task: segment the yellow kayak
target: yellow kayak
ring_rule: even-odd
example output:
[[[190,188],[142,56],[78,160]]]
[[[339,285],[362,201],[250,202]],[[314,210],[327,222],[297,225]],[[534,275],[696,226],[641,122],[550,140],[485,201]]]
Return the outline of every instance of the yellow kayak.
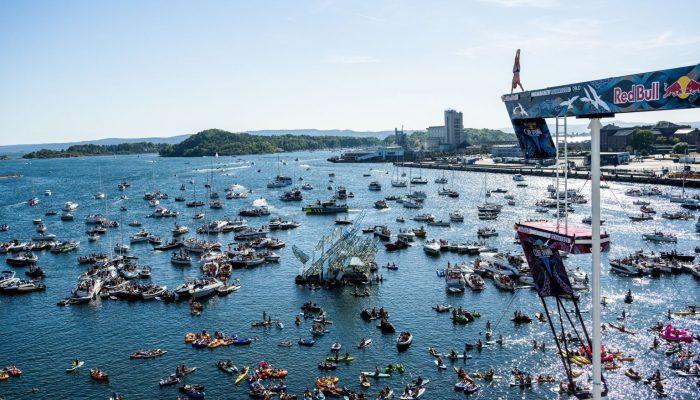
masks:
[[[249,367],[247,365],[238,376],[235,381],[234,383],[237,384],[241,383],[240,382],[246,378],[249,371]]]

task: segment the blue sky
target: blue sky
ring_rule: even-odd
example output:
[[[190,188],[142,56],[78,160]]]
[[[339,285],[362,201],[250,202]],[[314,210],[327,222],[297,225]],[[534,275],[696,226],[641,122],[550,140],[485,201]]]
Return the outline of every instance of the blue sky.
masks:
[[[699,63],[700,32],[692,17],[698,3],[639,1],[632,2],[535,0],[413,1],[18,1],[0,0],[0,136],[3,144],[57,142],[113,137],[171,136],[215,127],[235,131],[266,129],[331,128],[363,130],[420,129],[442,123],[442,110],[451,107],[465,112],[465,126],[498,128],[510,126],[500,95],[509,91],[514,50],[522,48],[522,82],[528,89]],[[617,117],[627,121],[700,120],[698,109],[668,113],[635,114]]]

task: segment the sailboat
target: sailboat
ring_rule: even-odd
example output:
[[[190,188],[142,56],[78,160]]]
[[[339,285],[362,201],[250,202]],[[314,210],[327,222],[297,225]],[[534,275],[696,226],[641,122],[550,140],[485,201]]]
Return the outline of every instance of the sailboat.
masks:
[[[409,179],[409,194],[407,198],[403,200],[402,204],[404,208],[415,209],[422,209],[423,207],[422,202],[421,202],[414,198],[412,191],[412,186],[413,178]],[[409,167],[409,175],[412,171]]]
[[[280,175],[280,161],[278,156],[277,162],[277,166],[278,172],[276,177],[272,181],[267,184],[267,188],[279,188],[287,186],[292,185],[293,181],[291,177],[285,176]]]
[[[208,190],[209,192],[209,200],[210,198],[209,204],[210,208],[215,209],[219,209],[223,208],[223,204],[220,199],[218,192],[215,191],[214,186],[214,176],[213,172],[214,170],[213,163],[212,161],[210,171],[210,181]]]
[[[442,172],[442,176],[435,179],[434,182],[440,184],[444,184],[448,183],[448,179],[445,176],[444,169]]]
[[[398,165],[395,165],[394,174],[393,174],[391,183],[392,187],[407,187],[407,181],[404,179],[400,179],[398,169]]]
[[[427,184],[428,182],[426,178],[422,177],[422,164],[419,159],[419,176],[417,177],[412,177],[410,180],[412,185],[413,184]]]

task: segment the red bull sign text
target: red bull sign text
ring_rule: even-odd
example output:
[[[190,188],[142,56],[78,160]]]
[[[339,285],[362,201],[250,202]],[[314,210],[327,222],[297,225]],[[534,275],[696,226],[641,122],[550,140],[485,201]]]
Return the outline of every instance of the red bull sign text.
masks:
[[[614,104],[619,104],[632,103],[642,101],[654,101],[659,99],[659,82],[655,82],[651,84],[651,88],[647,89],[644,85],[632,85],[632,90],[628,91],[625,91],[618,87],[613,88],[613,100]]]

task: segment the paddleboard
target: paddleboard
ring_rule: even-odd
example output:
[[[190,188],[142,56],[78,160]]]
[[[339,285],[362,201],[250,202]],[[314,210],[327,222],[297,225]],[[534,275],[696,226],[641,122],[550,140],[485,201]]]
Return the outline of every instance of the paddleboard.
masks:
[[[437,367],[437,368],[445,370],[446,368],[447,370],[447,366],[444,364],[440,364],[438,360],[436,360],[438,359],[434,360],[434,362]]]
[[[66,369],[67,374],[68,373],[73,372],[79,369],[84,365],[84,361],[79,361],[78,365],[68,369]]]
[[[382,373],[376,374],[378,373],[366,371],[365,372],[361,372],[361,374],[367,376],[367,377],[380,378],[388,378],[392,376],[390,374]]]

